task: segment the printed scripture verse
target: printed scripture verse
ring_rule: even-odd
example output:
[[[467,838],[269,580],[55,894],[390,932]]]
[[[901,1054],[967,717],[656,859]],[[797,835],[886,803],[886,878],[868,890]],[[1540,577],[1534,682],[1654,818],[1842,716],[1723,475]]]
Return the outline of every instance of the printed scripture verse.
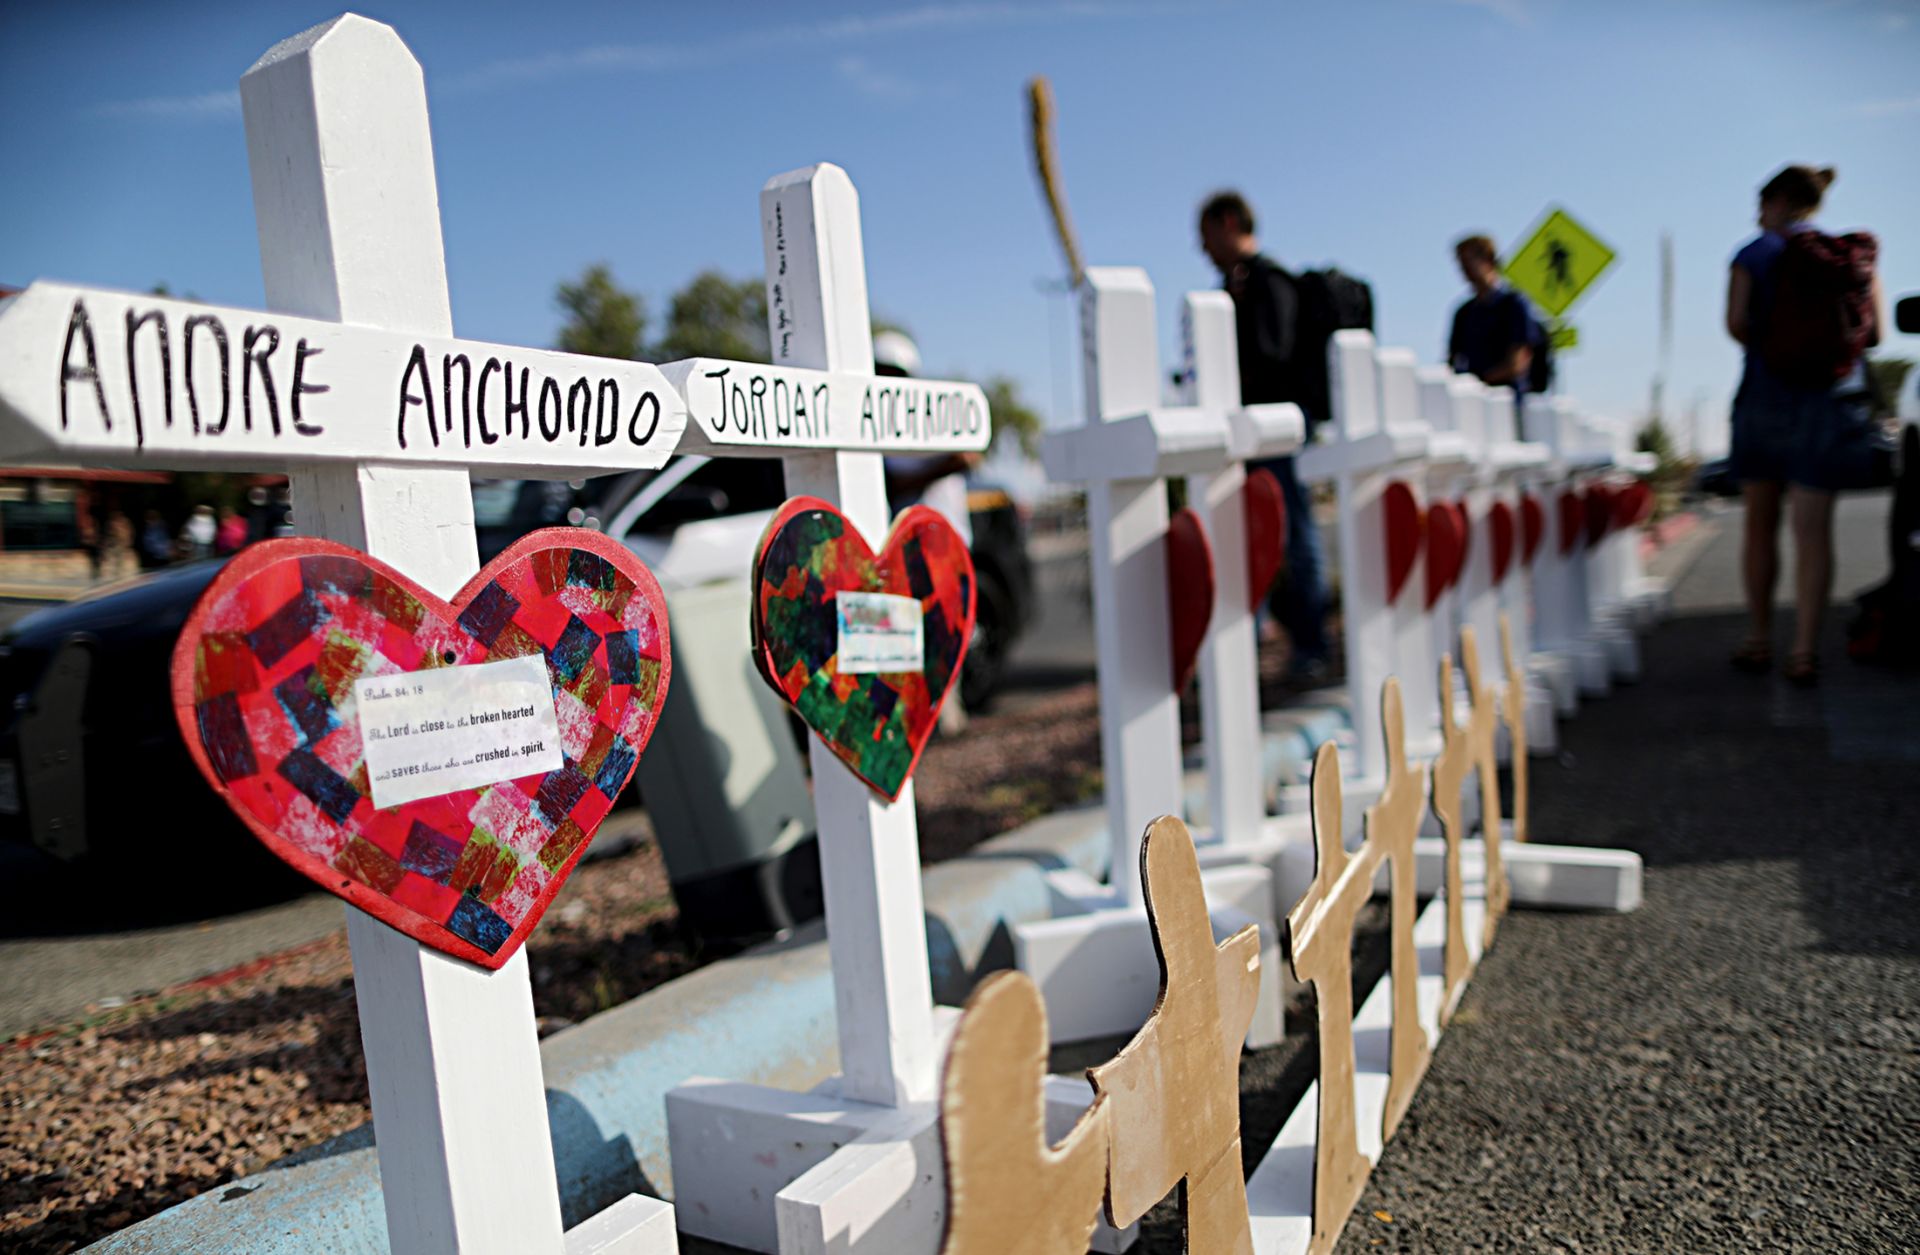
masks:
[[[382,810],[417,800],[557,770],[563,763],[551,682],[543,655],[532,655],[500,661],[360,679],[354,686],[373,805]]]

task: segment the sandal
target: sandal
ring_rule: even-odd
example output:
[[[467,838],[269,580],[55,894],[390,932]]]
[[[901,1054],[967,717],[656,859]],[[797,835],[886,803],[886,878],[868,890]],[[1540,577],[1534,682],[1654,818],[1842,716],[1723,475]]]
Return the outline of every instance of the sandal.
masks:
[[[1732,653],[1729,661],[1735,670],[1748,674],[1765,674],[1772,666],[1772,655],[1769,643],[1757,639],[1749,638]]]
[[[1820,677],[1820,665],[1818,657],[1813,653],[1802,651],[1795,651],[1789,655],[1786,663],[1782,669],[1782,677],[1796,687],[1809,688],[1818,684]]]

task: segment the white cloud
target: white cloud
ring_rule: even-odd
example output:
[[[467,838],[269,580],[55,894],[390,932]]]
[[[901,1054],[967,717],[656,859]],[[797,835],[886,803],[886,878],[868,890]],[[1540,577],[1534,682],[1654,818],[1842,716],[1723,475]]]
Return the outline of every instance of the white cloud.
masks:
[[[240,99],[237,88],[184,96],[159,96],[101,103],[88,111],[95,116],[111,117],[188,118],[212,118],[236,115],[240,109]]]
[[[450,80],[449,86],[469,90],[548,79],[570,73],[621,70],[656,71],[734,61],[761,53],[800,46],[845,48],[890,35],[937,30],[954,31],[1079,18],[1108,18],[1191,11],[1174,3],[1124,3],[1113,0],[1058,0],[1049,4],[982,3],[930,4],[894,12],[846,15],[779,27],[738,29],[692,45],[605,45],[496,62]],[[914,91],[913,85],[896,77],[893,85]],[[847,77],[844,57],[838,68]],[[1494,3],[1519,3],[1515,0],[1490,0]]]
[[[1885,117],[1920,112],[1920,95],[1901,98],[1894,98],[1860,103],[1849,112],[1862,117]]]
[[[481,91],[580,74],[618,72],[652,73],[731,62],[798,46],[848,49],[835,65],[840,77],[856,88],[877,97],[900,99],[926,94],[920,85],[901,75],[876,69],[851,51],[855,45],[892,35],[931,31],[955,31],[1076,19],[1097,19],[1190,12],[1192,8],[1167,0],[1056,0],[1045,5],[998,2],[929,4],[893,12],[845,15],[779,27],[735,28],[694,44],[601,44],[501,60],[438,80],[443,87],[456,91]],[[105,102],[87,111],[101,117],[190,119],[223,117],[238,113],[240,105],[237,89],[198,94]],[[1500,7],[1523,4],[1524,0],[1460,0]]]
[[[897,73],[875,66],[863,57],[848,53],[835,61],[835,74],[845,83],[861,93],[877,99],[899,102],[929,94],[923,85]]]

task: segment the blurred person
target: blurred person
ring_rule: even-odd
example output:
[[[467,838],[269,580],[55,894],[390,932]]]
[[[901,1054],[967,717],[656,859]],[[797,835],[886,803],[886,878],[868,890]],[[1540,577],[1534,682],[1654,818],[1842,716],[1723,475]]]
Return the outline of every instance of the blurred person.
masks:
[[[150,509],[146,512],[139,543],[140,563],[143,569],[152,569],[164,566],[173,561],[173,538],[161,513],[157,510]]]
[[[246,545],[249,535],[248,522],[233,507],[222,507],[214,542],[214,551],[219,556],[230,556]]]
[[[884,459],[889,506],[894,512],[916,503],[926,505],[942,515],[955,528],[965,545],[972,546],[973,538],[968,501],[967,474],[981,463],[981,455],[974,451],[923,455],[888,454]],[[889,377],[912,377],[921,373],[921,358],[916,343],[903,332],[887,330],[874,335],[873,346],[876,374]]]
[[[1199,213],[1200,246],[1222,277],[1223,287],[1234,299],[1242,400],[1245,404],[1291,402],[1301,406],[1309,435],[1326,416],[1313,376],[1324,378],[1324,361],[1312,362],[1316,337],[1303,334],[1300,280],[1259,249],[1253,210],[1240,193],[1226,189],[1208,198]],[[1323,582],[1321,548],[1308,494],[1298,479],[1292,456],[1255,462],[1253,467],[1272,471],[1281,486],[1287,518],[1284,572],[1268,595],[1268,608],[1290,638],[1288,683],[1315,684],[1328,676],[1329,663],[1325,624],[1327,596]]]
[[[1758,235],[1740,248],[1731,261],[1725,318],[1726,331],[1745,348],[1743,371],[1731,412],[1731,467],[1744,497],[1743,580],[1749,616],[1748,633],[1730,657],[1736,670],[1763,674],[1772,664],[1772,604],[1779,563],[1777,537],[1785,498],[1795,541],[1795,629],[1782,674],[1792,683],[1807,687],[1819,682],[1818,642],[1832,580],[1834,490],[1848,485],[1845,444],[1853,433],[1867,430],[1863,353],[1879,340],[1881,296],[1871,236],[1828,237],[1811,223],[1836,175],[1834,169],[1791,164],[1777,172],[1759,191]]]
[[[181,530],[179,539],[182,556],[196,559],[211,556],[218,532],[218,525],[211,506],[204,503],[195,507]]]
[[[1473,293],[1454,310],[1446,358],[1454,372],[1473,375],[1488,385],[1512,387],[1517,401],[1529,390],[1534,359],[1540,339],[1540,325],[1523,295],[1506,283],[1499,268],[1495,243],[1487,234],[1472,234],[1457,241],[1454,252],[1462,274]]]

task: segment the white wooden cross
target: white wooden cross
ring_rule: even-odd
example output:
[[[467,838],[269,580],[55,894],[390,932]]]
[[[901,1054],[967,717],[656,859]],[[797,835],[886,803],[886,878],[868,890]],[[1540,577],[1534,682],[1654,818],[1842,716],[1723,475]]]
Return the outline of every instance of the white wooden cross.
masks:
[[[1556,700],[1565,714],[1577,695],[1601,697],[1610,691],[1615,665],[1607,640],[1593,620],[1587,573],[1584,522],[1567,533],[1562,517],[1562,498],[1569,493],[1579,496],[1586,478],[1612,462],[1611,449],[1598,446],[1593,429],[1570,397],[1530,397],[1523,412],[1527,438],[1547,445],[1553,458],[1539,497],[1545,510],[1545,533],[1534,569],[1534,645],[1550,678],[1557,678]]]
[[[1424,602],[1425,553],[1416,560],[1398,596],[1390,596],[1387,557],[1387,499],[1389,484],[1404,483],[1424,509],[1426,469],[1434,436],[1420,409],[1412,355],[1402,350],[1377,350],[1371,332],[1336,331],[1327,348],[1332,412],[1319,441],[1303,448],[1295,463],[1303,480],[1332,483],[1336,492],[1348,703],[1355,733],[1347,759],[1346,820],[1351,830],[1384,785],[1385,741],[1378,696],[1388,676],[1402,680],[1411,746],[1417,754],[1430,743],[1429,723],[1437,725],[1438,695],[1431,677],[1432,642]],[[1305,811],[1311,802],[1305,785],[1283,790],[1283,808],[1289,812]],[[1440,457],[1454,459],[1463,451],[1442,438]]]
[[[1144,1023],[1158,996],[1160,972],[1145,914],[1139,878],[1139,846],[1151,821],[1181,811],[1184,794],[1178,698],[1171,681],[1172,649],[1166,537],[1169,519],[1165,479],[1170,475],[1219,472],[1234,461],[1231,415],[1241,412],[1236,390],[1206,383],[1209,405],[1163,406],[1152,283],[1138,268],[1088,268],[1080,295],[1088,414],[1082,426],[1049,434],[1042,450],[1050,479],[1086,485],[1110,877],[1105,887],[1074,870],[1051,873],[1056,918],[1014,926],[1015,963],[1041,986],[1055,1042],[1127,1033]],[[1279,1041],[1282,1023],[1271,875],[1266,869],[1237,861],[1206,874],[1216,926],[1230,931],[1248,920],[1260,923],[1267,961],[1250,1044]],[[1236,560],[1244,591],[1244,549]]]
[[[349,13],[274,46],[240,81],[267,299],[275,313],[241,311],[37,283],[0,314],[0,446],[7,456],[126,466],[289,470],[299,528],[370,552],[444,598],[478,570],[468,466],[555,477],[661,464],[676,442],[684,416],[676,395],[653,367],[453,340],[422,70],[392,29]],[[525,950],[492,973],[436,952],[349,906],[346,913],[391,1250],[418,1253],[673,1252],[673,1210],[661,1201],[631,1196],[568,1233],[563,1230]]]
[[[1216,595],[1198,665],[1203,749],[1207,774],[1208,824],[1194,831],[1203,868],[1250,862],[1266,866],[1273,875],[1275,921],[1283,918],[1304,879],[1311,876],[1310,814],[1269,816],[1260,705],[1256,629],[1247,561],[1248,540],[1244,496],[1248,460],[1288,455],[1300,448],[1305,418],[1294,404],[1241,406],[1234,305],[1228,293],[1189,292],[1183,304],[1182,330],[1194,402],[1200,409],[1229,415],[1229,444],[1224,465],[1187,476],[1187,500],[1201,514],[1213,547]]]
[[[945,1210],[934,1103],[944,1030],[952,1021],[933,1007],[912,781],[891,804],[874,793],[815,737],[809,737],[841,1071],[811,1094],[697,1077],[668,1093],[667,1110],[675,1194],[682,1225],[691,1233],[760,1251],[933,1251]],[[760,192],[760,211],[774,365],[694,359],[662,368],[689,403],[686,448],[714,455],[781,457],[788,493],[819,497],[843,512],[877,551],[891,524],[881,451],[983,450],[991,434],[986,398],[974,385],[877,377],[873,373],[871,327],[857,192],[842,168],[822,163],[775,177]]]

